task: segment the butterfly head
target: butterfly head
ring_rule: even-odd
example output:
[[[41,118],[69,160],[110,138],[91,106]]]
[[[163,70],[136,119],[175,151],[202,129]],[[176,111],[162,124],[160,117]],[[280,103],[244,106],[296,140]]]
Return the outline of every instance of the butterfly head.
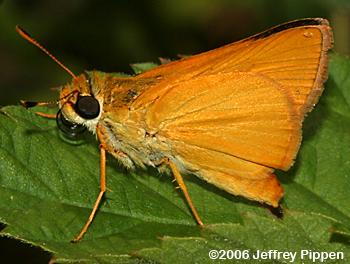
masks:
[[[73,138],[78,132],[84,131],[86,127],[93,132],[95,132],[97,123],[101,114],[101,102],[94,97],[89,79],[83,74],[77,76],[54,56],[43,46],[26,32],[24,29],[17,25],[16,28],[17,32],[25,39],[32,44],[37,47],[48,56],[70,75],[73,77],[73,82],[63,87],[61,91],[59,101],[58,99],[59,110],[56,117],[57,123],[60,129]],[[50,102],[35,102],[21,101],[21,104],[27,108],[39,105],[47,105],[52,103]]]
[[[73,137],[87,128],[91,131],[95,133],[96,126],[101,115],[102,106],[102,101],[95,97],[93,93],[92,94],[91,82],[84,73],[72,79],[72,82],[63,87],[60,93],[59,106],[59,110],[56,117],[58,127],[69,136]]]

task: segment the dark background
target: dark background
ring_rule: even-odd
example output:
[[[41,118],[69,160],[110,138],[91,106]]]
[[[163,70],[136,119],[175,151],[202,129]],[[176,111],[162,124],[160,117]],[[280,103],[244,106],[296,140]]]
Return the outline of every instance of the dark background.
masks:
[[[37,49],[19,37],[15,30],[15,25],[19,24],[55,55],[76,74],[89,70],[96,69],[107,72],[122,72],[131,73],[129,63],[150,61],[157,62],[157,57],[174,58],[179,54],[194,54],[221,46],[287,21],[307,17],[321,17],[329,19],[335,34],[335,51],[344,54],[350,54],[350,0],[344,0],[183,0],[134,1],[121,0],[109,1],[75,0],[66,1],[48,0],[28,1],[24,0],[0,1],[0,105],[17,104],[20,99],[33,100],[42,100],[57,99],[57,93],[49,89],[70,82],[71,77]],[[50,256],[39,250],[9,239],[0,239],[1,259],[8,257],[11,263],[47,263]]]

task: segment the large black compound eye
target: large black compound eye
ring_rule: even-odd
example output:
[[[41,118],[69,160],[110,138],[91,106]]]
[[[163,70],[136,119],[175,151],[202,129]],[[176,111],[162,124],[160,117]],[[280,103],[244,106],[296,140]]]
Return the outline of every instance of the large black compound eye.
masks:
[[[77,102],[75,104],[74,108],[77,114],[81,117],[87,119],[93,119],[97,117],[99,115],[100,111],[100,106],[98,100],[92,96],[78,96]]]
[[[58,127],[68,138],[75,139],[86,130],[86,127],[82,125],[69,122],[63,115],[61,111],[62,110],[59,110],[56,116],[56,122]]]

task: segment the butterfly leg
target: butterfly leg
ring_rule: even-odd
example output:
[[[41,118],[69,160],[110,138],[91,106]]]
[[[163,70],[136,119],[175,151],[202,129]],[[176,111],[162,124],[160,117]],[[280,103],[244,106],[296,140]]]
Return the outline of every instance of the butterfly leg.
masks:
[[[105,173],[106,165],[106,153],[105,149],[101,146],[100,147],[100,191],[89,217],[86,223],[79,234],[79,235],[74,238],[71,242],[77,242],[81,239],[88,229],[94,218],[100,203],[106,190],[106,171]]]
[[[49,114],[41,112],[35,112],[35,114],[41,117],[52,119],[56,119],[56,114]]]
[[[100,143],[99,148],[100,146],[100,191],[94,205],[92,210],[86,223],[79,234],[70,242],[78,242],[83,236],[87,231],[95,216],[104,195],[107,189],[106,186],[106,151],[109,152],[120,155],[123,158],[126,154],[118,150],[116,150],[110,147],[106,142],[106,138],[104,128],[98,125],[96,129],[96,133],[99,141]]]
[[[177,168],[175,163],[168,158],[164,158],[162,161],[162,163],[166,163],[170,168],[174,176],[174,177],[183,193],[188,205],[190,208],[194,217],[199,225],[203,227],[203,223],[199,216],[199,215],[196,209],[195,208],[193,203],[189,194],[186,186],[182,176]]]
[[[101,144],[100,145],[100,191],[94,205],[92,210],[87,221],[83,227],[81,231],[71,242],[76,242],[80,240],[87,231],[94,218],[101,201],[106,190],[106,153],[105,144],[103,139],[103,135],[100,130],[98,126],[96,130],[98,138]]]

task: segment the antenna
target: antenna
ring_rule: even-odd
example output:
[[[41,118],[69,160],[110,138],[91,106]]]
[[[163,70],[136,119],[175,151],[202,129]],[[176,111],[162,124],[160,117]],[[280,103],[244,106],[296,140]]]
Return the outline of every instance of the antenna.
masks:
[[[68,68],[62,63],[45,48],[38,42],[32,37],[31,37],[29,33],[28,33],[18,25],[16,27],[16,31],[18,32],[20,36],[27,40],[29,42],[37,47],[46,54],[62,68],[68,73],[75,79],[77,78],[75,74]]]

